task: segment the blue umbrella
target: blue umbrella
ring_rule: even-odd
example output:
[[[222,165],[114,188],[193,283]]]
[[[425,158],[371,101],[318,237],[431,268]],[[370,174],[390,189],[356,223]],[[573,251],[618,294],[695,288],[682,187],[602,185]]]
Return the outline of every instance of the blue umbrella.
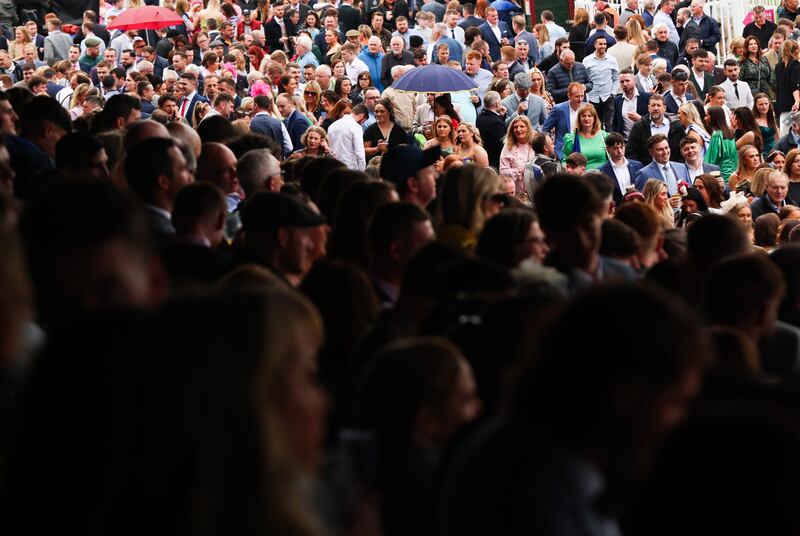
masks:
[[[477,82],[465,75],[461,70],[434,64],[412,69],[395,82],[391,87],[398,91],[420,93],[448,93],[472,90],[478,88]]]

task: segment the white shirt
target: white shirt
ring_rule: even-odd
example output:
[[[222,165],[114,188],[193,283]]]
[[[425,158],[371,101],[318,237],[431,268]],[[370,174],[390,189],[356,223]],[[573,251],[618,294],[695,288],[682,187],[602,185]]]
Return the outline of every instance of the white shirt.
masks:
[[[628,116],[629,112],[637,113],[637,104],[639,95],[638,90],[634,88],[634,94],[630,99],[623,94],[622,107],[621,113],[622,115],[623,130],[622,134],[626,141],[627,141],[630,131],[634,123]]]
[[[692,69],[692,73],[695,79],[695,86],[699,89],[697,90],[703,91],[704,89],[704,78],[705,72],[698,73]]]
[[[573,110],[571,106],[569,108],[570,117],[570,121],[569,130],[573,130],[576,128],[577,120],[577,109]]]
[[[739,80],[734,82],[727,78],[720,86],[725,90],[725,94],[726,102],[731,109],[734,110],[739,107],[746,107],[752,109],[754,103],[753,101],[753,97],[748,84]],[[738,89],[738,97],[736,94]]]
[[[464,29],[457,25],[453,28],[447,27],[447,37],[453,39],[463,46],[465,45],[465,38]],[[499,27],[498,30],[499,33]],[[498,39],[499,42],[499,36]]]
[[[702,161],[697,169],[692,168],[687,161],[686,166],[687,172],[689,176],[691,184],[693,184],[696,177],[701,175],[704,173],[703,170]]]
[[[654,82],[649,76],[645,77],[640,74],[637,74],[637,80],[647,93],[652,93],[655,86]]]
[[[669,31],[669,35],[668,39],[674,43],[677,47],[679,44],[680,38],[675,25],[673,22],[671,17],[659,9],[654,17],[652,27],[662,23],[667,25]]]
[[[624,157],[622,163],[618,165],[611,160],[611,164],[621,192],[625,194],[628,186],[632,185],[632,183],[628,167],[628,160]]]
[[[184,99],[179,107],[179,116],[186,118],[190,108],[192,100],[196,94],[196,91],[194,91],[188,95],[184,97]]]
[[[685,94],[679,96],[675,94],[671,89],[670,92],[669,92],[679,107],[684,104],[685,104],[690,101],[686,98],[686,93],[683,93]]]
[[[499,25],[492,25],[491,23],[488,23],[490,28],[495,35],[499,44],[502,38],[502,34]]]
[[[345,116],[331,124],[328,130],[328,137],[331,151],[336,155],[336,158],[346,165],[348,169],[364,170],[366,166],[366,160],[363,139],[363,132],[362,128],[353,118],[351,114],[346,114]]]
[[[362,72],[369,71],[368,67],[363,61],[356,57],[355,57],[351,63],[345,63],[345,71],[346,75],[350,80],[353,87],[357,87],[358,77]]]

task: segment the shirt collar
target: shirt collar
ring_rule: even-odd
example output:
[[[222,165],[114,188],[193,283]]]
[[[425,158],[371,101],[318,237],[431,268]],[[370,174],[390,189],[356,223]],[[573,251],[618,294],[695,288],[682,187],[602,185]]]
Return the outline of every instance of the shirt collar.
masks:
[[[633,96],[629,99],[624,93],[622,94],[624,99],[627,100],[631,101],[637,98],[639,95],[638,89],[635,86],[634,89]]]

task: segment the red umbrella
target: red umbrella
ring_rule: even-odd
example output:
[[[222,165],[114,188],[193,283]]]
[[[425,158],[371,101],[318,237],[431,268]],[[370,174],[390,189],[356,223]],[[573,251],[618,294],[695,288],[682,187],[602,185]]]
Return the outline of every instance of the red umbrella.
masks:
[[[119,29],[123,31],[134,30],[154,30],[183,23],[182,18],[173,11],[166,8],[155,6],[144,6],[126,10],[113,21],[106,29],[113,30]]]

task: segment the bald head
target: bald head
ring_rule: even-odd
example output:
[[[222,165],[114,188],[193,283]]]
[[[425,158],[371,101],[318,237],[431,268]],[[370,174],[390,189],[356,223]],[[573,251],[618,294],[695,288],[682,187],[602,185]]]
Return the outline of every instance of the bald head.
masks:
[[[237,192],[239,186],[236,169],[237,161],[233,152],[226,146],[220,143],[214,142],[210,142],[202,145],[201,155],[198,159],[196,177],[196,181],[207,181],[216,185],[222,189],[224,193],[229,194]]]
[[[571,70],[574,65],[575,61],[575,56],[574,51],[567,49],[561,51],[560,58],[560,64],[563,68],[567,70]]]
[[[125,135],[124,142],[124,147],[127,149],[141,141],[152,138],[171,138],[170,134],[164,125],[152,120],[140,120],[130,124]]]
[[[171,137],[179,139],[188,147],[192,148],[196,158],[199,158],[201,153],[202,143],[201,139],[197,132],[186,124],[178,121],[168,123],[166,129]]]

